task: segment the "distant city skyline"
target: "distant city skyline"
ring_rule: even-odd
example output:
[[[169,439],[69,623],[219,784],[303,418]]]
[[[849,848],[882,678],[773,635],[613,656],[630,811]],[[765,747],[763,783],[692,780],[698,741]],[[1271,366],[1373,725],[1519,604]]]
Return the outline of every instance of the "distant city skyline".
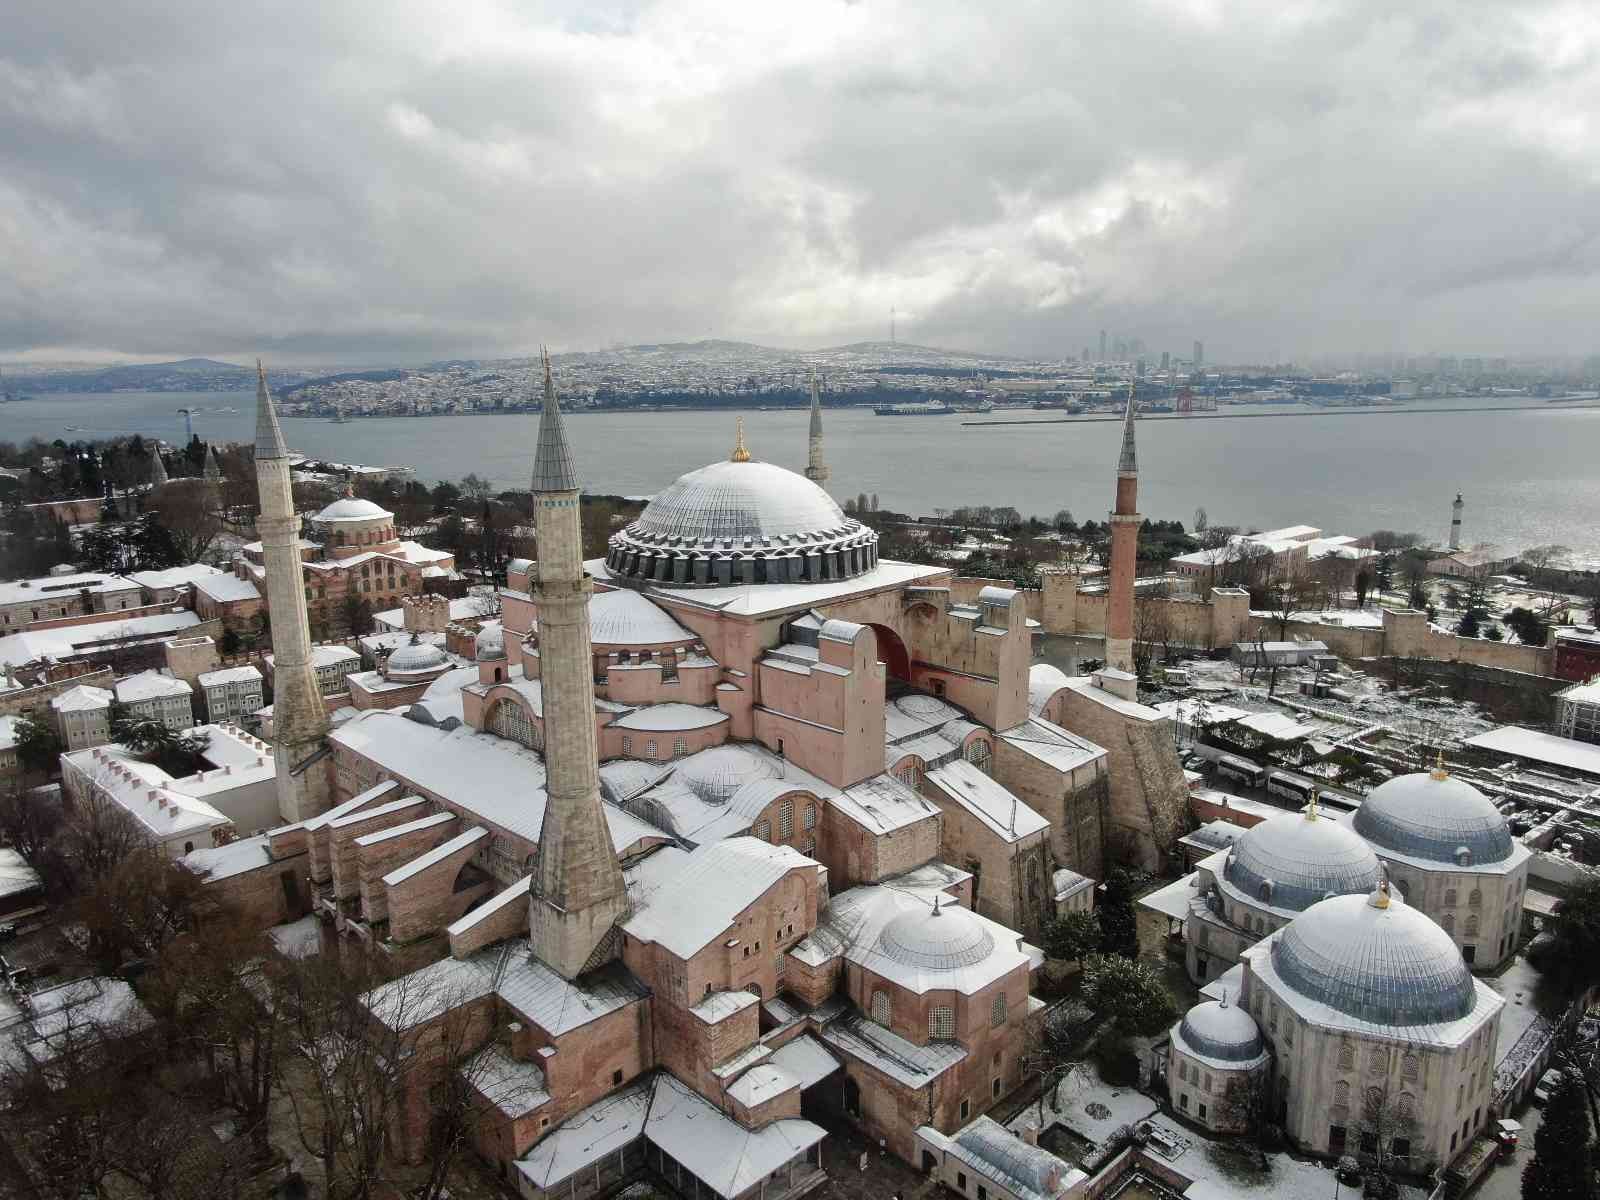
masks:
[[[0,292],[0,361],[266,357],[300,363],[392,363],[717,337],[799,349],[886,338],[893,310],[896,341],[997,354],[1064,357],[1096,343],[1101,329],[1179,358],[1202,340],[1207,363],[1272,363],[1406,346],[1418,353],[1583,357],[1600,349],[1592,329],[1593,278],[1600,265],[1597,104],[1600,24],[1571,0],[1470,7],[1429,0],[1400,8],[1367,0],[1320,7],[1143,0],[1107,10],[904,3],[724,6],[686,0],[440,9],[295,3],[265,11],[181,0],[144,10],[62,3],[32,6],[0,51],[0,238],[9,268]]]

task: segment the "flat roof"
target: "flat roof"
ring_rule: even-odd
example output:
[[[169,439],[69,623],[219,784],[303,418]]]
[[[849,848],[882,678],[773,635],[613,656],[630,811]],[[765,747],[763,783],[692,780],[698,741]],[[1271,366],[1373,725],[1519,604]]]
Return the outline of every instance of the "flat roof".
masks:
[[[1517,726],[1503,726],[1464,740],[1465,746],[1568,768],[1600,777],[1600,746]]]

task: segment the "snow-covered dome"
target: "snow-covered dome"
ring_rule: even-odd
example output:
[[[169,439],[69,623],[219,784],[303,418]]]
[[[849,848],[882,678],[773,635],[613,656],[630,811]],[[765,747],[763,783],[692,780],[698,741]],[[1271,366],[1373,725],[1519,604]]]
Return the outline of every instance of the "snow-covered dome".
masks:
[[[722,586],[739,583],[815,582],[853,577],[873,568],[877,561],[877,533],[845,515],[825,490],[798,474],[770,463],[741,460],[718,462],[681,476],[653,499],[637,520],[612,537],[606,563],[616,576],[690,586]]]
[[[371,501],[347,495],[328,505],[311,519],[317,523],[331,523],[388,519],[394,515]]]
[[[1374,788],[1354,816],[1354,830],[1380,849],[1424,860],[1463,865],[1500,863],[1511,855],[1514,843],[1506,820],[1489,799],[1471,785],[1440,770],[1397,776]]]
[[[479,661],[501,659],[507,657],[506,652],[503,628],[499,623],[483,626],[475,637],[475,658]]]
[[[776,778],[779,774],[779,765],[769,757],[747,746],[730,743],[707,749],[682,760],[676,767],[675,777],[684,784],[703,802],[714,804],[726,803],[743,787],[754,780]]]
[[[1374,1024],[1403,1027],[1452,1021],[1470,1014],[1476,1002],[1475,984],[1463,957],[1450,935],[1397,894],[1381,888],[1370,896],[1340,896],[1315,904],[1290,923],[1271,945],[1272,965],[1285,984],[1307,998],[1327,1005],[1341,1014]]]
[[[957,905],[923,908],[919,905],[890,919],[878,934],[877,949],[887,957],[900,964],[938,971],[953,970],[982,963],[994,951],[995,941],[991,933],[973,913]]]
[[[1370,845],[1338,821],[1308,814],[1286,814],[1270,818],[1249,829],[1233,847],[1223,877],[1248,898],[1282,909],[1301,911],[1331,895],[1370,893],[1384,877],[1382,867]]]
[[[1196,1005],[1189,1010],[1180,1023],[1178,1034],[1187,1049],[1204,1057],[1227,1062],[1250,1062],[1261,1056],[1264,1048],[1260,1033],[1254,1019],[1243,1009],[1223,1001],[1207,1001]]]
[[[449,665],[449,659],[445,652],[436,645],[421,642],[414,636],[412,642],[396,649],[388,657],[385,664],[385,675],[392,676],[398,674],[418,674],[441,670]]]

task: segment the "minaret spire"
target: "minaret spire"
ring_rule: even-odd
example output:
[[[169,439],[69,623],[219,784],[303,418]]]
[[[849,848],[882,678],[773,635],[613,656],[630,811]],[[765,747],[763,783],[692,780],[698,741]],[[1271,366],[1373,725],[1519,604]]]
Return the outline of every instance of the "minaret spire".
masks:
[[[810,377],[810,396],[811,400],[808,463],[804,473],[806,478],[820,487],[825,487],[831,473],[824,460],[822,415],[816,373],[813,366]]]
[[[256,526],[262,544],[273,654],[275,780],[281,818],[286,822],[299,822],[327,810],[332,800],[332,757],[324,753],[329,724],[313,666],[302,564],[299,549],[300,519],[294,508],[288,455],[264,373],[258,360],[256,468],[260,505]]]
[[[735,447],[730,457],[730,461],[737,463],[746,463],[751,461],[751,456],[745,445],[744,438],[743,416],[736,416],[736,442]]]
[[[1137,464],[1134,433],[1136,407],[1135,384],[1130,380],[1116,481],[1115,506],[1110,518],[1112,543],[1109,576],[1109,601],[1106,624],[1105,649],[1105,668],[1100,679],[1104,687],[1125,699],[1136,700],[1137,691],[1133,654],[1133,612],[1138,532],[1143,520],[1137,509]]]
[[[589,602],[594,587],[583,566],[578,482],[565,434],[548,358],[544,354],[543,407],[533,473],[537,553],[538,661],[544,700],[546,801],[530,898],[530,940],[539,960],[570,981],[615,955],[614,927],[628,912],[627,893],[600,798]]]
[[[170,481],[159,448],[152,442],[150,448],[151,455],[150,482],[152,489],[160,488]]]

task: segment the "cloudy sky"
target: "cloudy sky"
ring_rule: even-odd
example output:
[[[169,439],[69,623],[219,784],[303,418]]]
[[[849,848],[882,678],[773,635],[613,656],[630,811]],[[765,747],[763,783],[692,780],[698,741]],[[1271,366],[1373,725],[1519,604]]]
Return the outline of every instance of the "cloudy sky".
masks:
[[[1204,337],[1211,361],[1361,349],[1529,354],[1600,351],[1600,12],[1591,0],[991,0],[483,3],[22,0],[0,43],[0,356],[268,354],[282,361],[381,361],[716,336],[809,347],[884,336],[894,306],[906,341],[1025,354],[1074,354],[1106,327],[1176,351]]]

